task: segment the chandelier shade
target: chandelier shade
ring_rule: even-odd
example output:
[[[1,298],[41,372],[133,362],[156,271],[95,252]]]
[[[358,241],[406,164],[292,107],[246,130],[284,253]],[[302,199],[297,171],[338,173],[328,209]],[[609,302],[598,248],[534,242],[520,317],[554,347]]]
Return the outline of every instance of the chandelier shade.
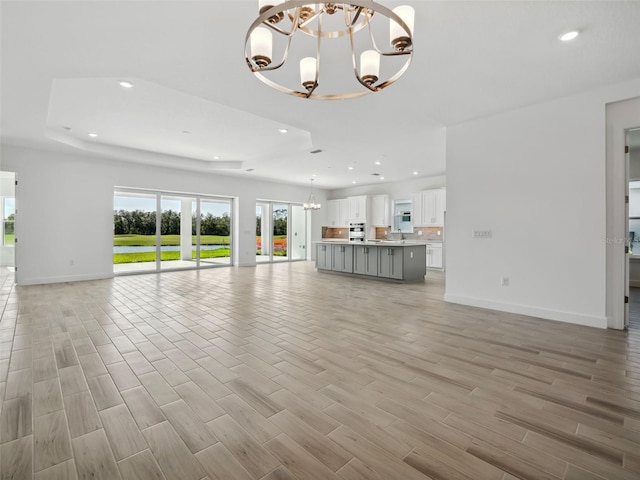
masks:
[[[245,60],[251,72],[262,82],[279,91],[303,98],[330,100],[352,98],[380,91],[392,84],[405,73],[411,62],[413,51],[414,8],[407,6],[396,7],[392,10],[371,0],[352,0],[348,3],[327,2],[313,3],[303,0],[258,0],[259,15],[249,27],[245,40]],[[383,28],[388,36],[380,35]]]

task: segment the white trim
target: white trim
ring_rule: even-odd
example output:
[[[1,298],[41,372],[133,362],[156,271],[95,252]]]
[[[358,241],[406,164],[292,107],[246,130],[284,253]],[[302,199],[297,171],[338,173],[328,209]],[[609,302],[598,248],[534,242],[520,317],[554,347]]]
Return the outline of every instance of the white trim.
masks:
[[[530,316],[544,319],[605,329],[607,326],[607,318],[577,313],[541,308],[533,306],[512,304],[478,298],[461,296],[449,294],[445,294],[444,299],[446,302],[512,313]]]
[[[36,285],[56,283],[77,282],[82,281],[101,280],[114,278],[114,273],[109,274],[88,274],[65,276],[47,277],[26,279],[17,284],[21,286]]]
[[[606,273],[607,277],[606,288],[606,313],[608,320],[608,327],[615,329],[624,329],[625,304],[624,299],[626,287],[625,268],[627,256],[624,252],[624,243],[619,243],[628,236],[628,218],[625,207],[624,195],[628,188],[626,157],[624,150],[626,139],[626,130],[632,128],[640,126],[640,97],[634,97],[626,100],[606,104],[606,199],[607,203],[606,240]]]

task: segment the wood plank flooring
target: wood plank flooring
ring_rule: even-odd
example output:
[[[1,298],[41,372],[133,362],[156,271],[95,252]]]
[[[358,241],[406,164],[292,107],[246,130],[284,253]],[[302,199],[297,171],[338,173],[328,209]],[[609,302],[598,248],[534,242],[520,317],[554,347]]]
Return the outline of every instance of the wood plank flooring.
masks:
[[[636,329],[639,310],[628,332],[600,330],[444,303],[444,274],[429,271],[425,283],[401,285],[317,273],[310,262],[119,277],[108,280],[15,288],[10,271],[0,270],[0,480],[57,479],[301,480],[630,479],[640,479],[640,330]]]

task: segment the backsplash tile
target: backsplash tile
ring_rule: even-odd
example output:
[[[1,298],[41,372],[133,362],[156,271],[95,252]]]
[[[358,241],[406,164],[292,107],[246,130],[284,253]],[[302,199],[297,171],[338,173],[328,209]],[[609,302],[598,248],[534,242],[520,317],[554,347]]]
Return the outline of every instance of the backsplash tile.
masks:
[[[349,228],[340,228],[326,227],[322,226],[322,238],[325,239],[331,238],[338,239],[347,239],[348,241],[349,235]]]
[[[401,234],[393,231],[387,227],[376,227],[376,239],[391,240],[399,239],[401,236],[405,239],[410,240],[437,240],[442,241],[444,238],[444,231],[442,227],[415,227],[413,233],[405,233]],[[422,231],[422,234],[417,233]]]

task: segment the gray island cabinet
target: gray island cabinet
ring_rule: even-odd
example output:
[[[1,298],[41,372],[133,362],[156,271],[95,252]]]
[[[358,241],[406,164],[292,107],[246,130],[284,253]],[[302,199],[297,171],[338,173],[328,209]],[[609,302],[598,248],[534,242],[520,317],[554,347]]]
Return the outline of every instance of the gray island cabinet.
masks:
[[[364,242],[360,243],[338,242],[317,242],[316,253],[316,267],[318,271],[348,274],[355,276],[375,277],[380,279],[403,282],[418,281],[423,280],[426,273],[426,245],[417,243],[391,242]]]

